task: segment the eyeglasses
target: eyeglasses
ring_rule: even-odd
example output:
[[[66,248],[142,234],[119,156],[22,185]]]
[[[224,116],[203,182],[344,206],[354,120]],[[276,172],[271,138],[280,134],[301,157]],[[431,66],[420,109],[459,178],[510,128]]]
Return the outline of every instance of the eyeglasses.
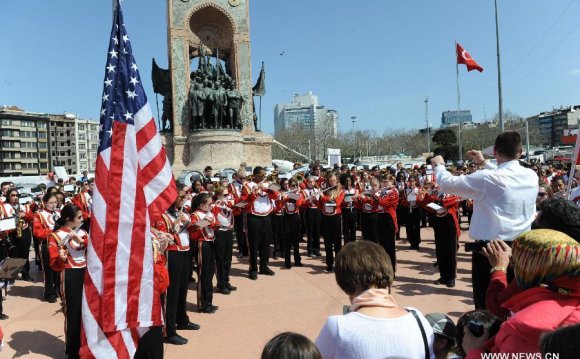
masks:
[[[18,194],[11,194],[10,197],[18,197]]]
[[[540,197],[546,197],[548,194],[544,192],[539,192],[537,196]]]

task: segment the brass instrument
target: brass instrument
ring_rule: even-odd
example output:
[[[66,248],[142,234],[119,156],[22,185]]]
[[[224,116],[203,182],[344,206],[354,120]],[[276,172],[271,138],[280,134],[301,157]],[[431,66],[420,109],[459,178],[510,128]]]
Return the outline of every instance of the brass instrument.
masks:
[[[17,225],[16,230],[16,234],[17,238],[22,238],[23,234],[23,229],[25,222],[25,221],[20,215],[20,205],[16,206],[18,207],[13,207],[15,211],[15,216],[18,217]]]
[[[303,182],[304,180],[304,173],[302,172],[297,172],[294,177],[295,180],[299,183]]]

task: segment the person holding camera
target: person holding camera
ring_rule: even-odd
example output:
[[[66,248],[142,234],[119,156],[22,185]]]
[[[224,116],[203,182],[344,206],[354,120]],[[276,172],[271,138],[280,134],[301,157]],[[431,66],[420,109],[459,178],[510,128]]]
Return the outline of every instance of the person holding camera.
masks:
[[[436,176],[436,180],[442,192],[456,195],[473,200],[473,216],[469,231],[469,236],[476,241],[476,247],[472,255],[472,281],[475,309],[484,309],[486,292],[490,279],[492,269],[487,259],[481,252],[481,248],[491,240],[500,239],[508,243],[523,232],[530,230],[535,214],[536,199],[538,191],[538,175],[532,170],[521,166],[518,160],[522,153],[522,142],[521,137],[517,132],[507,131],[497,136],[494,147],[494,155],[497,161],[497,166],[486,160],[481,151],[470,150],[467,155],[476,165],[485,165],[484,169],[468,175],[460,176],[454,176],[445,169],[445,160],[439,155],[432,158],[431,162]]]

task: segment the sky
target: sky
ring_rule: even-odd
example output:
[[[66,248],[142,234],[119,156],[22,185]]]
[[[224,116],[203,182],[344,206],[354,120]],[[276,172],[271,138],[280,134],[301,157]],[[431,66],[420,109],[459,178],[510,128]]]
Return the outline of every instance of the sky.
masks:
[[[339,112],[339,129],[346,132],[354,127],[350,117],[356,116],[355,129],[370,129],[380,134],[389,129],[425,128],[425,97],[429,98],[428,121],[437,128],[440,124],[442,111],[457,109],[455,40],[461,44],[484,69],[482,73],[459,68],[461,107],[472,111],[474,121],[479,122],[492,118],[498,111],[497,59],[493,0],[390,1],[385,0],[347,1],[315,0],[250,0],[250,29],[253,82],[257,79],[262,60],[266,67],[266,94],[262,100],[262,130],[273,134],[274,105],[291,101],[293,95],[311,91],[320,98],[318,103]],[[0,104],[18,106],[28,111],[48,113],[74,113],[83,118],[98,119],[111,23],[111,1],[45,0],[1,0],[0,45]],[[580,0],[498,0],[502,81],[503,85],[504,109],[525,117],[557,107],[580,104]],[[161,67],[168,68],[166,0],[124,0],[123,5],[125,22],[148,99],[156,113],[155,97],[150,80],[152,57]]]

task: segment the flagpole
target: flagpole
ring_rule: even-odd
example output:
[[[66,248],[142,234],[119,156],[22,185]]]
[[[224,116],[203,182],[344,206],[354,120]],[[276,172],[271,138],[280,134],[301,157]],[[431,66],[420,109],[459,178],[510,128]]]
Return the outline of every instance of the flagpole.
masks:
[[[457,43],[455,40],[456,58],[456,71],[457,93],[457,102],[458,110],[459,112],[461,107],[460,104],[460,96],[459,75],[458,66],[459,64],[457,58],[458,53],[457,52]],[[460,115],[458,114],[459,119],[458,136],[458,142],[459,160],[462,161],[462,148],[461,133],[462,121]]]
[[[261,117],[262,105],[262,96],[259,96],[260,101],[259,102],[259,115],[258,128],[257,130],[259,131],[261,127],[261,119],[262,115]]]
[[[499,116],[500,128],[501,132],[504,132],[503,109],[503,106],[501,78],[500,51],[499,36],[498,17],[498,13],[497,0],[495,0],[495,14],[496,36],[497,60],[498,84],[499,109]]]
[[[163,131],[164,127],[164,125],[160,116],[159,115],[158,95],[157,93],[155,94],[156,98],[156,103],[158,118],[157,116],[160,125],[159,128],[160,128],[160,132]]]

